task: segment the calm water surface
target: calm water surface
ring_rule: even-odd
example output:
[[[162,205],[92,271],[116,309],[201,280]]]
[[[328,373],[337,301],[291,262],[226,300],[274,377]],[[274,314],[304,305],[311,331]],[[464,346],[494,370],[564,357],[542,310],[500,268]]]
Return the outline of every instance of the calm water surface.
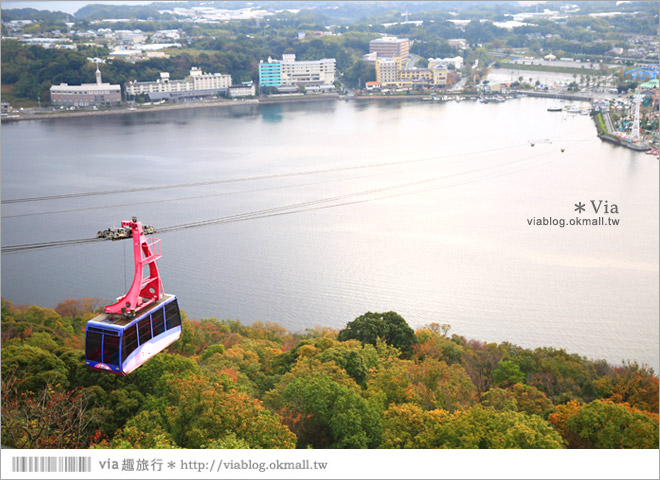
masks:
[[[2,124],[2,199],[296,173],[259,180],[52,201],[2,205],[2,245],[89,237],[134,215],[147,224],[162,227],[307,202],[321,209],[161,234],[164,258],[159,262],[166,291],[176,294],[189,317],[274,321],[296,332],[319,325],[339,328],[366,311],[397,311],[415,328],[431,322],[451,323],[453,333],[488,341],[508,341],[528,347],[551,346],[616,363],[628,358],[658,368],[658,159],[607,144],[597,139],[591,118],[546,112],[551,101],[528,98],[499,104],[414,102],[328,102],[190,110],[107,117],[34,121]],[[123,294],[132,277],[132,252],[128,242],[102,243],[2,256],[2,296],[13,301],[52,307],[65,298],[98,297],[109,300]],[[618,205],[619,226],[528,226],[528,218],[595,218],[590,199]],[[574,210],[577,202],[587,203],[588,210],[579,216]]]

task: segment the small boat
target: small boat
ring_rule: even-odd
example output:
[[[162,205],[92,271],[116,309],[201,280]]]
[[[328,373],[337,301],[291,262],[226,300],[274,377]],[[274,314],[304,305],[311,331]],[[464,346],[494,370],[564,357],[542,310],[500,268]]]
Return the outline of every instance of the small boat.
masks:
[[[560,112],[564,109],[563,108],[562,106],[551,106],[547,108],[547,111],[552,112]]]

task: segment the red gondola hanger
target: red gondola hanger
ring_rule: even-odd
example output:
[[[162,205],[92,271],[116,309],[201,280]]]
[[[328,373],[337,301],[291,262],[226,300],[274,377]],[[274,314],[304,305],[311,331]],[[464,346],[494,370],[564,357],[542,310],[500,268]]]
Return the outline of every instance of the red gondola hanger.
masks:
[[[127,293],[118,299],[116,303],[105,307],[105,313],[112,314],[134,315],[136,311],[163,298],[163,288],[156,261],[162,257],[160,239],[147,238],[144,232],[142,223],[134,216],[131,221],[122,221],[122,228],[130,227],[133,240],[134,262],[134,276],[132,284]],[[144,267],[147,263],[149,272],[148,276],[144,278]]]

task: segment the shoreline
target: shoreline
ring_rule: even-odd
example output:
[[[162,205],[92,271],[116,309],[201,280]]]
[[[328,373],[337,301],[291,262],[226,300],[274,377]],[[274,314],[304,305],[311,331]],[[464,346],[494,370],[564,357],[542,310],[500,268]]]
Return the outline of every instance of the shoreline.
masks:
[[[293,103],[304,103],[322,101],[362,101],[366,100],[370,101],[401,100],[421,100],[429,95],[376,95],[342,96],[335,94],[304,95],[284,96],[280,97],[274,96],[234,101],[228,100],[211,102],[153,105],[134,107],[124,107],[108,110],[59,111],[44,113],[30,113],[1,117],[2,123],[32,120],[72,118],[91,116],[132,115],[141,113],[205,108],[223,108],[246,105],[263,105]],[[477,97],[473,94],[465,94],[464,96]]]
[[[133,115],[154,112],[208,108],[225,108],[234,106],[283,104],[290,103],[307,103],[321,101],[385,101],[389,100],[410,101],[428,99],[428,95],[362,95],[346,96],[348,95],[330,94],[307,95],[303,94],[297,95],[276,96],[239,100],[227,100],[208,102],[152,105],[136,107],[125,107],[109,110],[92,110],[40,113],[30,113],[21,115],[1,117],[1,123],[17,122],[32,120],[45,120],[94,116]],[[546,92],[534,92],[515,90],[514,93],[540,98],[558,98],[575,101],[590,101],[594,98],[575,94],[553,95]],[[609,131],[605,136],[600,132],[596,135],[603,140],[641,153],[651,149],[651,147],[641,148],[637,145],[632,145],[615,137],[611,137]],[[469,94],[463,94],[462,96],[475,98],[479,95]],[[454,92],[451,96],[459,95]]]
[[[289,95],[280,97],[276,96],[239,100],[227,100],[208,102],[173,104],[152,105],[133,107],[123,106],[115,109],[103,110],[57,111],[45,113],[26,113],[9,116],[5,116],[1,118],[2,123],[32,120],[71,118],[94,116],[131,115],[152,112],[207,108],[223,108],[246,105],[263,105],[293,103],[305,103],[319,101],[385,101],[390,100],[403,101],[407,100],[412,101],[428,98],[428,95],[360,95],[348,96],[335,94]],[[475,94],[460,94],[452,92],[444,95],[454,96],[479,97]],[[575,100],[587,100],[584,98],[573,98]],[[546,97],[546,95],[532,95],[540,97]],[[515,93],[528,93],[530,92],[519,91]],[[568,96],[563,98],[572,98]]]
[[[193,109],[206,108],[225,108],[235,106],[268,104],[287,103],[292,103],[334,100],[342,100],[336,93],[331,95],[305,96],[301,96],[282,98],[268,98],[231,101],[208,102],[177,104],[168,104],[152,106],[137,107],[125,107],[109,110],[90,110],[58,112],[24,114],[20,115],[2,117],[2,123],[32,120],[74,118],[93,116],[130,115],[153,112]]]

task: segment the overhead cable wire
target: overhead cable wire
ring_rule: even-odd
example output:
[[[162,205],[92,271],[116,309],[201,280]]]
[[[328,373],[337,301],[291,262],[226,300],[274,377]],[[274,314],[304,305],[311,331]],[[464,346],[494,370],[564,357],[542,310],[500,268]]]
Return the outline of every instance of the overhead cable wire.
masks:
[[[545,156],[553,152],[542,152],[533,156],[479,168],[468,171],[449,174],[402,184],[383,187],[326,198],[243,213],[160,228],[156,233],[165,233],[204,226],[277,216],[367,202],[413,194],[445,187],[445,186],[435,187],[372,198],[348,201],[341,203],[331,203],[357,197],[425,184],[444,179],[486,171],[507,166]],[[8,254],[48,248],[62,247],[104,241],[97,238],[80,239],[13,245],[2,247],[2,254]],[[548,163],[555,160],[552,159],[537,165],[530,165],[508,172],[501,172],[497,174],[453,184],[447,186],[461,185],[494,178]]]
[[[118,208],[141,205],[166,203],[171,202],[209,198],[220,196],[226,196],[243,194],[248,193],[255,193],[283,189],[296,188],[346,181],[356,180],[375,177],[384,173],[372,174],[311,182],[253,189],[224,192],[184,197],[172,198],[168,198],[157,200],[127,203],[123,204],[104,205],[89,207],[83,207],[59,210],[8,215],[1,215],[1,219],[18,218],[23,217],[78,212],[82,211],[99,210],[114,208]]]
[[[467,156],[485,154],[511,149],[528,146],[528,142],[498,147],[477,151],[443,155],[397,161],[348,166],[295,172],[290,172],[234,178],[175,184],[157,185],[98,191],[61,194],[33,197],[18,198],[1,200],[1,204],[7,205],[12,204],[74,198],[109,195],[125,193],[132,193],[148,191],[195,187],[222,184],[253,181],[286,177],[322,174],[342,171],[373,168],[392,166],[456,157],[463,158]],[[548,138],[554,139],[562,137],[566,134],[558,134]],[[584,129],[569,132],[573,134]]]
[[[180,188],[185,188],[223,184],[261,180],[296,176],[313,175],[343,171],[391,166],[449,158],[460,156],[477,155],[528,146],[527,142],[518,144],[488,149],[479,151],[456,154],[451,154],[397,161],[329,168],[295,172],[288,172],[264,175],[212,180],[197,182],[174,184],[158,185],[88,192],[83,192],[33,197],[6,199],[1,201],[2,204],[11,204],[75,198],[108,195]]]
[[[281,211],[274,209],[270,211],[251,212],[246,214],[223,217],[206,221],[177,226],[159,230],[159,232],[174,231],[191,228],[251,220],[268,218],[293,214],[358,204],[404,196],[416,194],[456,186],[460,186],[507,175],[532,168],[536,168],[554,161],[554,159],[552,159],[536,164],[523,166],[515,169],[481,177],[476,179],[468,180],[432,187],[411,191],[385,195],[384,196],[362,199],[358,199],[327,205],[313,205],[314,202],[305,202],[309,205],[298,204],[297,209],[292,209]],[[355,196],[355,194],[346,196],[346,197]]]
[[[18,253],[33,250],[37,250],[69,246],[76,245],[99,242],[104,240],[96,238],[88,238],[84,239],[78,239],[43,242],[16,245],[2,246],[2,254]]]
[[[487,166],[466,171],[443,175],[401,184],[384,187],[375,188],[369,190],[320,199],[277,207],[251,212],[213,219],[204,220],[191,223],[159,228],[158,232],[167,232],[200,226],[213,224],[217,222],[224,222],[246,216],[251,217],[255,215],[261,215],[291,209],[304,207],[344,200],[350,198],[415,186],[435,182],[439,180],[456,177],[489,170],[525,161],[547,155],[552,152],[542,152],[531,157],[527,157]]]

